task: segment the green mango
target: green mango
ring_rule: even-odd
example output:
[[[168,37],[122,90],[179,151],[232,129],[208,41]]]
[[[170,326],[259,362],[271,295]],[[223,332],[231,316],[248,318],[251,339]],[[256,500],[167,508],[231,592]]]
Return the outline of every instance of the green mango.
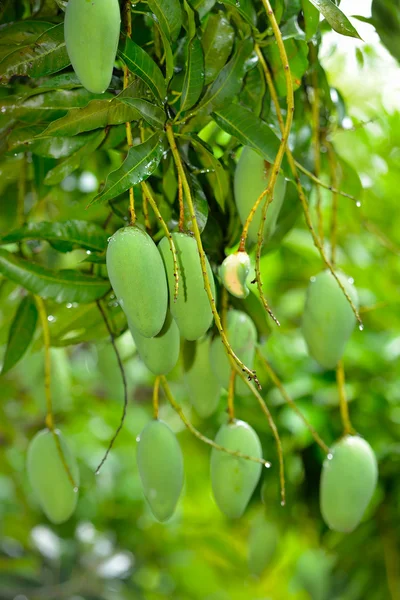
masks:
[[[214,498],[220,510],[230,518],[239,518],[244,512],[261,475],[261,464],[246,459],[233,456],[227,453],[213,448],[211,454],[211,481]],[[260,441],[256,433],[247,423],[238,420],[231,423],[222,425],[215,439],[216,443],[230,450],[239,451],[253,457],[262,458],[262,450]]]
[[[253,369],[257,339],[257,330],[251,318],[245,312],[234,310],[229,310],[227,317],[227,327],[226,334],[229,342],[234,352],[244,363],[249,369]],[[231,366],[224,345],[219,335],[212,341],[210,349],[210,361],[212,370],[223,388],[228,389],[231,371]],[[236,392],[243,396],[252,394],[246,383],[237,376],[235,385]]]
[[[263,191],[267,188],[270,176],[271,169],[271,165],[252,148],[246,146],[243,149],[236,167],[234,177],[234,195],[237,208],[243,226],[246,221],[252,208]],[[267,242],[274,232],[279,214],[284,200],[286,188],[286,182],[284,176],[279,174],[275,184],[273,200],[267,210],[267,215],[264,227],[264,242]],[[262,201],[260,205],[257,209],[248,231],[248,240],[253,243],[257,243],[258,237],[258,231],[261,223],[263,206],[266,201]]]
[[[156,336],[149,338],[141,335],[132,324],[128,324],[140,357],[146,366],[153,374],[157,375],[168,374],[175,366],[179,358],[180,346],[180,337],[179,330],[169,310],[168,309],[164,326]]]
[[[373,451],[368,443],[360,437],[350,435],[343,438],[333,446],[331,455],[324,461],[320,484],[320,506],[323,519],[331,529],[341,532],[352,532],[360,522],[376,488],[378,473],[377,462]]]
[[[356,319],[352,309],[334,277],[328,269],[312,278],[308,288],[302,322],[302,330],[310,355],[323,367],[327,369],[334,369],[344,353],[345,347],[355,327]],[[358,307],[358,296],[355,287],[345,275],[339,272],[337,275],[356,307]]]
[[[263,572],[270,563],[274,554],[275,554],[278,542],[278,531],[275,524],[267,520],[264,514],[259,514],[254,520],[252,524],[249,537],[248,556],[248,563],[250,572],[255,575],[261,576]]]
[[[174,512],[183,487],[184,475],[183,455],[179,444],[175,435],[165,422],[158,420],[152,420],[144,429],[140,435],[137,448],[137,464],[144,491],[144,494],[155,517],[162,522],[168,520]]]
[[[118,301],[126,316],[128,321],[142,336],[150,338],[156,336],[161,330],[165,322],[168,304],[168,291],[166,277],[163,263],[156,246],[150,236],[137,226],[128,226],[118,230],[109,240],[106,257],[109,278]]]
[[[77,488],[79,484],[79,472],[77,463],[60,431],[56,430],[56,434],[60,443],[65,460],[69,468],[76,487],[74,489],[62,462],[53,434],[50,430],[46,429],[37,433],[29,444],[27,456],[27,471],[29,482],[42,509],[50,521],[56,524],[62,523],[69,519],[75,509],[78,497]]]
[[[234,296],[238,298],[243,299],[247,297],[249,293],[249,289],[246,284],[247,279],[249,274],[251,265],[249,255],[245,252],[237,252],[226,257],[220,267],[219,272],[224,287]]]
[[[64,30],[66,48],[74,70],[82,85],[89,91],[96,94],[103,93],[110,85],[119,39],[121,18],[118,0],[69,0],[65,11]]]
[[[302,553],[297,563],[293,581],[295,590],[303,590],[307,592],[308,596],[311,600],[326,600],[331,597],[330,593],[332,576],[331,574],[334,558],[326,554],[324,550],[320,549],[309,549]]]
[[[203,418],[207,418],[214,413],[218,406],[221,393],[221,385],[211,369],[209,360],[210,344],[210,338],[206,337],[196,342],[184,342],[184,354],[187,346],[194,345],[194,356],[190,362],[184,360],[184,379],[190,400],[198,415]]]
[[[167,276],[169,291],[170,310],[178,326],[182,336],[188,340],[196,340],[204,335],[210,327],[213,317],[209,301],[204,286],[201,265],[196,242],[194,238],[186,234],[173,232],[172,236],[176,250],[179,274],[179,290],[177,300],[174,300],[174,290],[175,284],[173,258],[168,240],[165,236],[160,242],[158,246],[165,265]],[[207,258],[206,259],[207,271],[211,286],[213,297],[215,297],[215,286],[212,271]]]

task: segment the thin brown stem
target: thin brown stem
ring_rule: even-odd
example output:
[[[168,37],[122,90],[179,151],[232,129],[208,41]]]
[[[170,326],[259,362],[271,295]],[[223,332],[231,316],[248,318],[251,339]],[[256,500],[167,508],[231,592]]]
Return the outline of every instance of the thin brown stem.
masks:
[[[144,219],[145,223],[145,227],[148,234],[151,235],[151,225],[149,217],[148,204],[148,200],[147,196],[143,193],[142,203]]]
[[[45,420],[46,425],[52,434],[61,462],[71,484],[74,489],[76,488],[76,484],[64,454],[55,426],[52,403],[51,390],[51,357],[50,348],[51,344],[47,313],[44,301],[40,296],[34,296],[42,327],[44,345],[45,359],[45,375],[44,379],[45,387],[46,409],[47,412]]]
[[[270,463],[261,458],[251,456],[238,451],[231,450],[220,445],[205,436],[194,427],[184,413],[180,405],[176,401],[173,396],[165,376],[160,376],[161,384],[166,396],[172,407],[177,413],[187,428],[197,439],[219,451],[224,452],[233,456],[261,464],[266,467],[270,467]]]
[[[232,368],[231,371],[229,382],[228,391],[228,408],[229,422],[233,422],[235,418],[234,403],[235,386],[236,372],[234,368]]]
[[[180,232],[183,232],[184,228],[184,211],[183,192],[182,179],[178,171],[178,190],[179,212],[179,222],[178,226]]]
[[[111,342],[117,360],[123,383],[123,410],[119,425],[110,441],[105,454],[94,473],[98,474],[107,459],[110,452],[123,426],[126,417],[128,402],[128,388],[123,362],[116,344],[115,337],[108,319],[100,300],[97,300],[96,303],[100,312],[110,337]]]
[[[344,435],[349,435],[354,431],[350,421],[347,398],[346,394],[345,385],[345,376],[344,369],[343,360],[340,360],[337,366],[336,372],[336,376],[338,389],[339,399],[339,403],[341,418],[343,426],[343,430]]]

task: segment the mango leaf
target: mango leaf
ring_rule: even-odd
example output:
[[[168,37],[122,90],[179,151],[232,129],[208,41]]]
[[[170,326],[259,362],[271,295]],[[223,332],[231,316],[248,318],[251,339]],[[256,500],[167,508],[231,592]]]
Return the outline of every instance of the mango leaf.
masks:
[[[207,114],[232,100],[239,92],[243,83],[243,79],[248,66],[247,61],[251,54],[253,49],[253,42],[249,39],[240,42],[231,60],[227,63],[218,76],[208,89],[201,101],[196,111],[203,114]]]
[[[55,166],[45,174],[44,185],[53,186],[59,184],[69,175],[79,168],[86,157],[91,155],[100,145],[106,137],[106,130],[100,130],[83,146],[80,149],[65,160]]]
[[[21,359],[31,343],[36,327],[38,315],[36,305],[32,296],[28,295],[22,299],[19,305],[9,331],[8,339],[1,373],[4,374],[8,371]]]
[[[76,248],[82,248],[91,251],[98,252],[102,252],[106,249],[108,236],[106,232],[98,225],[90,221],[78,220],[69,220],[62,222],[48,222],[44,221],[36,223],[32,222],[1,237],[0,238],[0,244],[7,244],[17,242],[24,240],[43,240],[49,242],[52,247],[61,252],[69,252]]]
[[[205,194],[201,186],[197,177],[189,172],[188,177],[189,183],[191,190],[196,219],[200,232],[202,233],[207,223],[209,210],[208,202]],[[184,208],[184,219],[185,229],[193,232],[193,219],[186,202]]]
[[[35,154],[42,157],[59,159],[68,157],[81,148],[90,140],[93,138],[94,133],[83,134],[72,137],[54,137],[40,138],[36,137],[43,131],[43,126],[31,126],[16,129],[11,133],[8,139],[8,149],[14,153],[30,151]]]
[[[227,19],[221,12],[217,14],[211,14],[207,21],[206,27],[202,36],[202,42],[204,55],[205,73],[205,84],[207,85],[212,82],[224,66],[232,51],[234,40],[234,30]]]
[[[318,9],[312,4],[310,0],[301,0],[304,19],[304,24],[306,35],[306,40],[309,41],[317,33],[319,25],[320,15]]]
[[[335,31],[343,35],[361,39],[357,31],[345,15],[336,4],[330,0],[309,0],[320,12]]]
[[[116,100],[120,101],[135,109],[144,120],[155,129],[163,129],[166,118],[165,112],[158,106],[148,101],[141,98],[124,97],[120,96]]]
[[[29,291],[44,298],[50,298],[59,303],[68,302],[88,303],[102,297],[110,288],[109,281],[73,270],[53,270],[35,263],[20,258],[0,248],[0,273]]]
[[[148,0],[147,3],[152,12],[155,14],[161,30],[164,32],[165,36],[172,41],[176,41],[182,25],[182,10],[179,0]]]
[[[87,106],[70,110],[65,116],[52,122],[43,132],[39,137],[56,136],[74,136],[80,133],[89,131],[100,128],[104,128],[110,125],[116,125],[140,119],[139,113],[132,107],[114,100],[101,99],[91,101]]]
[[[398,2],[394,2],[391,0],[373,0],[372,7],[372,21],[381,40],[391,54],[400,62],[400,48],[399,44],[400,28],[400,8]]]
[[[161,159],[163,151],[162,137],[160,133],[156,133],[143,143],[130,148],[127,156],[120,168],[112,172],[108,175],[106,183],[103,190],[94,198],[90,204],[99,201],[106,202],[116,197],[135,185],[147,179],[157,167]]]
[[[256,13],[253,5],[251,0],[222,0],[223,4],[234,8],[246,22],[252,26],[255,26],[256,22]]]
[[[202,46],[200,41],[196,35],[187,43],[187,52],[185,76],[183,84],[180,109],[180,112],[186,111],[196,104],[202,92],[204,83],[204,60]]]
[[[37,78],[46,75],[59,71],[68,66],[70,62],[67,52],[64,39],[64,24],[62,23],[50,28],[37,38],[35,42],[16,50],[5,57],[0,63],[0,82],[8,81],[13,75],[26,75],[33,78]]]
[[[279,139],[275,133],[265,121],[254,115],[252,111],[238,104],[231,104],[230,106],[221,110],[214,112],[213,116],[219,126],[225,131],[236,137],[242,145],[250,146],[256,150],[268,161],[272,163],[275,159],[280,143]]]
[[[124,49],[118,52],[119,57],[120,57],[132,73],[136,75],[146,83],[155,96],[157,98],[162,102],[164,101],[166,94],[166,84],[162,72],[150,56],[139,46],[129,38],[127,36]]]
[[[0,27],[0,61],[9,54],[35,40],[43,33],[47,30],[52,27],[51,23],[43,21],[29,20],[23,20],[8,24],[10,23],[5,24]]]

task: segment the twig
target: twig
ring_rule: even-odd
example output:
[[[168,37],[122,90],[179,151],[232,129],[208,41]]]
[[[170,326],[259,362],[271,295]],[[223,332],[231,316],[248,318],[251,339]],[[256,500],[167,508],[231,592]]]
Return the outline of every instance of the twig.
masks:
[[[350,421],[348,406],[345,387],[345,376],[344,369],[343,360],[340,360],[337,365],[336,374],[338,388],[340,412],[344,431],[344,435],[349,435],[354,431]]]

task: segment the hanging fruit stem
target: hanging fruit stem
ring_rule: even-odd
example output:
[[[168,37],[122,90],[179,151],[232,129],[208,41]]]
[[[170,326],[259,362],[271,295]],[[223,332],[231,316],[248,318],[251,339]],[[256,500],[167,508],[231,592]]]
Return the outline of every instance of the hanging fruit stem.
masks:
[[[152,400],[153,402],[153,413],[154,419],[158,419],[159,413],[159,394],[160,380],[160,376],[157,376],[154,381],[153,394]]]
[[[346,394],[345,385],[345,376],[343,360],[340,360],[337,365],[336,374],[339,398],[339,403],[341,418],[343,426],[343,431],[344,435],[349,435],[354,431],[350,421],[347,398]]]

